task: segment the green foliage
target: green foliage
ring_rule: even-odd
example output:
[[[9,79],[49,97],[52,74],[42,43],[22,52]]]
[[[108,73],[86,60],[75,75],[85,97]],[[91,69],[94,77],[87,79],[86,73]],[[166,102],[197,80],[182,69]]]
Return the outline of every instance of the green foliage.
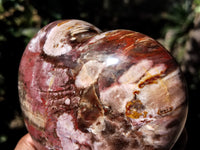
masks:
[[[200,0],[194,0],[194,9],[195,13],[200,13]]]
[[[41,17],[37,16],[37,11],[33,8],[34,7],[27,2],[29,1],[23,0],[0,0],[0,22],[1,20],[0,38],[1,46],[5,42],[10,40],[10,38],[16,38],[23,37],[26,42],[28,41],[27,38],[29,38],[29,39],[36,33],[40,26],[40,18]]]
[[[185,42],[186,41],[186,37],[184,37],[188,32],[188,30],[192,28],[194,18],[194,14],[192,8],[191,9],[192,4],[190,0],[186,0],[181,3],[177,2],[176,4],[176,2],[170,7],[169,11],[164,14],[163,13],[163,18],[168,21],[167,22],[164,27],[163,30],[163,35],[166,35],[169,30],[173,30],[173,36],[170,37],[167,47],[172,50],[174,49],[176,43],[178,43],[180,44]]]
[[[179,2],[175,2],[169,10],[169,11],[164,14],[163,15],[164,20],[165,19],[167,23],[165,25],[163,29],[163,34],[165,37],[164,42],[165,46],[169,49],[176,58],[181,65],[185,65],[186,58],[185,57],[188,49],[187,45],[189,40],[191,38],[189,33],[190,33],[192,29],[196,28],[194,24],[194,21],[199,12],[197,11],[200,7],[200,1],[198,0],[190,1],[192,0],[185,0],[180,3]]]

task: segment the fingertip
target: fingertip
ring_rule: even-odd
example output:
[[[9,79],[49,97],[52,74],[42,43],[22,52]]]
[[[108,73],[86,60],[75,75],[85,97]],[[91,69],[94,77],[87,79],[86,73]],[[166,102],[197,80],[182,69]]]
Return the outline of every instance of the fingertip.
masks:
[[[15,150],[36,150],[36,148],[35,148],[33,140],[29,133],[28,133],[22,137],[19,141],[15,148]]]

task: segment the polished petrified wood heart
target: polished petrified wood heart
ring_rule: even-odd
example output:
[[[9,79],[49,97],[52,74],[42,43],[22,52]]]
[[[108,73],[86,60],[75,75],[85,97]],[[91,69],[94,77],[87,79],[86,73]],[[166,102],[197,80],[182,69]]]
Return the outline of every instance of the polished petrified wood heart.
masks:
[[[186,89],[181,72],[176,62],[164,47],[151,38],[140,33],[128,30],[115,30],[102,33],[99,29],[86,22],[78,20],[55,21],[42,29],[28,44],[21,60],[19,71],[19,93],[21,105],[27,128],[39,150],[103,150],[170,150],[179,136],[184,126],[187,114]]]

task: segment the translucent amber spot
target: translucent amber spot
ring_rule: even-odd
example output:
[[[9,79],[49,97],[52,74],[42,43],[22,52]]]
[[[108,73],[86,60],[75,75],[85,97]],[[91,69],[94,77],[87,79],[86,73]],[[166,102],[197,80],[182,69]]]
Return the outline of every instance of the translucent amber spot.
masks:
[[[146,118],[148,113],[149,112],[144,111],[143,113],[143,117]]]
[[[132,111],[129,115],[129,113],[126,113],[126,116],[134,119],[138,119],[139,117],[143,115],[143,114],[136,111]]]
[[[142,108],[143,110],[143,106],[141,101],[139,100],[135,100],[133,101],[129,101],[126,105],[126,116],[129,117],[133,119],[137,119],[141,117],[142,115],[145,119],[147,116],[148,112],[144,111],[141,111]]]

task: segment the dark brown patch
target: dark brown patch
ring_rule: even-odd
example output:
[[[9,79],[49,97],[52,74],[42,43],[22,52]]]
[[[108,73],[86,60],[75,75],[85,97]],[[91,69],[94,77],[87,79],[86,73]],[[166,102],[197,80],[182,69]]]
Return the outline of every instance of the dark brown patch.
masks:
[[[103,135],[110,135],[115,133],[115,129],[116,127],[109,122],[107,121],[105,121],[105,128],[102,132]]]
[[[89,89],[84,92],[81,100],[80,101],[78,113],[78,128],[83,131],[85,132],[90,125],[94,123],[99,116],[103,114],[102,110],[103,110],[98,98],[97,94],[96,93],[94,85],[93,87],[92,85]]]
[[[150,145],[146,145],[144,149],[145,150],[159,150]],[[161,150],[161,149],[160,148],[160,150]],[[163,150],[163,149],[162,148],[162,150]]]
[[[132,125],[130,124],[131,123],[126,120],[123,120],[123,126],[122,126],[125,132],[127,132],[133,129],[131,129],[132,127]]]
[[[80,150],[83,150],[81,149],[86,150],[92,150],[92,148],[88,145],[84,144],[86,145],[82,145],[80,146]]]
[[[154,140],[159,141],[161,137],[161,135],[159,134],[155,134],[153,138]]]
[[[137,99],[137,97],[140,93],[140,91],[137,91],[137,90],[133,92],[134,98],[135,99]]]
[[[116,83],[116,78],[112,72],[110,72],[104,71],[102,75],[103,76],[100,76],[99,80],[99,84],[100,90],[103,90],[109,87],[113,84]]]
[[[126,140],[122,137],[115,137],[112,142],[112,145],[113,149],[111,150],[125,150],[129,145],[129,141]]]
[[[177,119],[176,119],[172,121],[166,126],[167,129],[172,128],[179,125],[180,123],[181,122]]]
[[[130,148],[137,148],[141,145],[139,145],[140,143],[135,139],[134,138],[131,142],[130,146],[132,147]]]

